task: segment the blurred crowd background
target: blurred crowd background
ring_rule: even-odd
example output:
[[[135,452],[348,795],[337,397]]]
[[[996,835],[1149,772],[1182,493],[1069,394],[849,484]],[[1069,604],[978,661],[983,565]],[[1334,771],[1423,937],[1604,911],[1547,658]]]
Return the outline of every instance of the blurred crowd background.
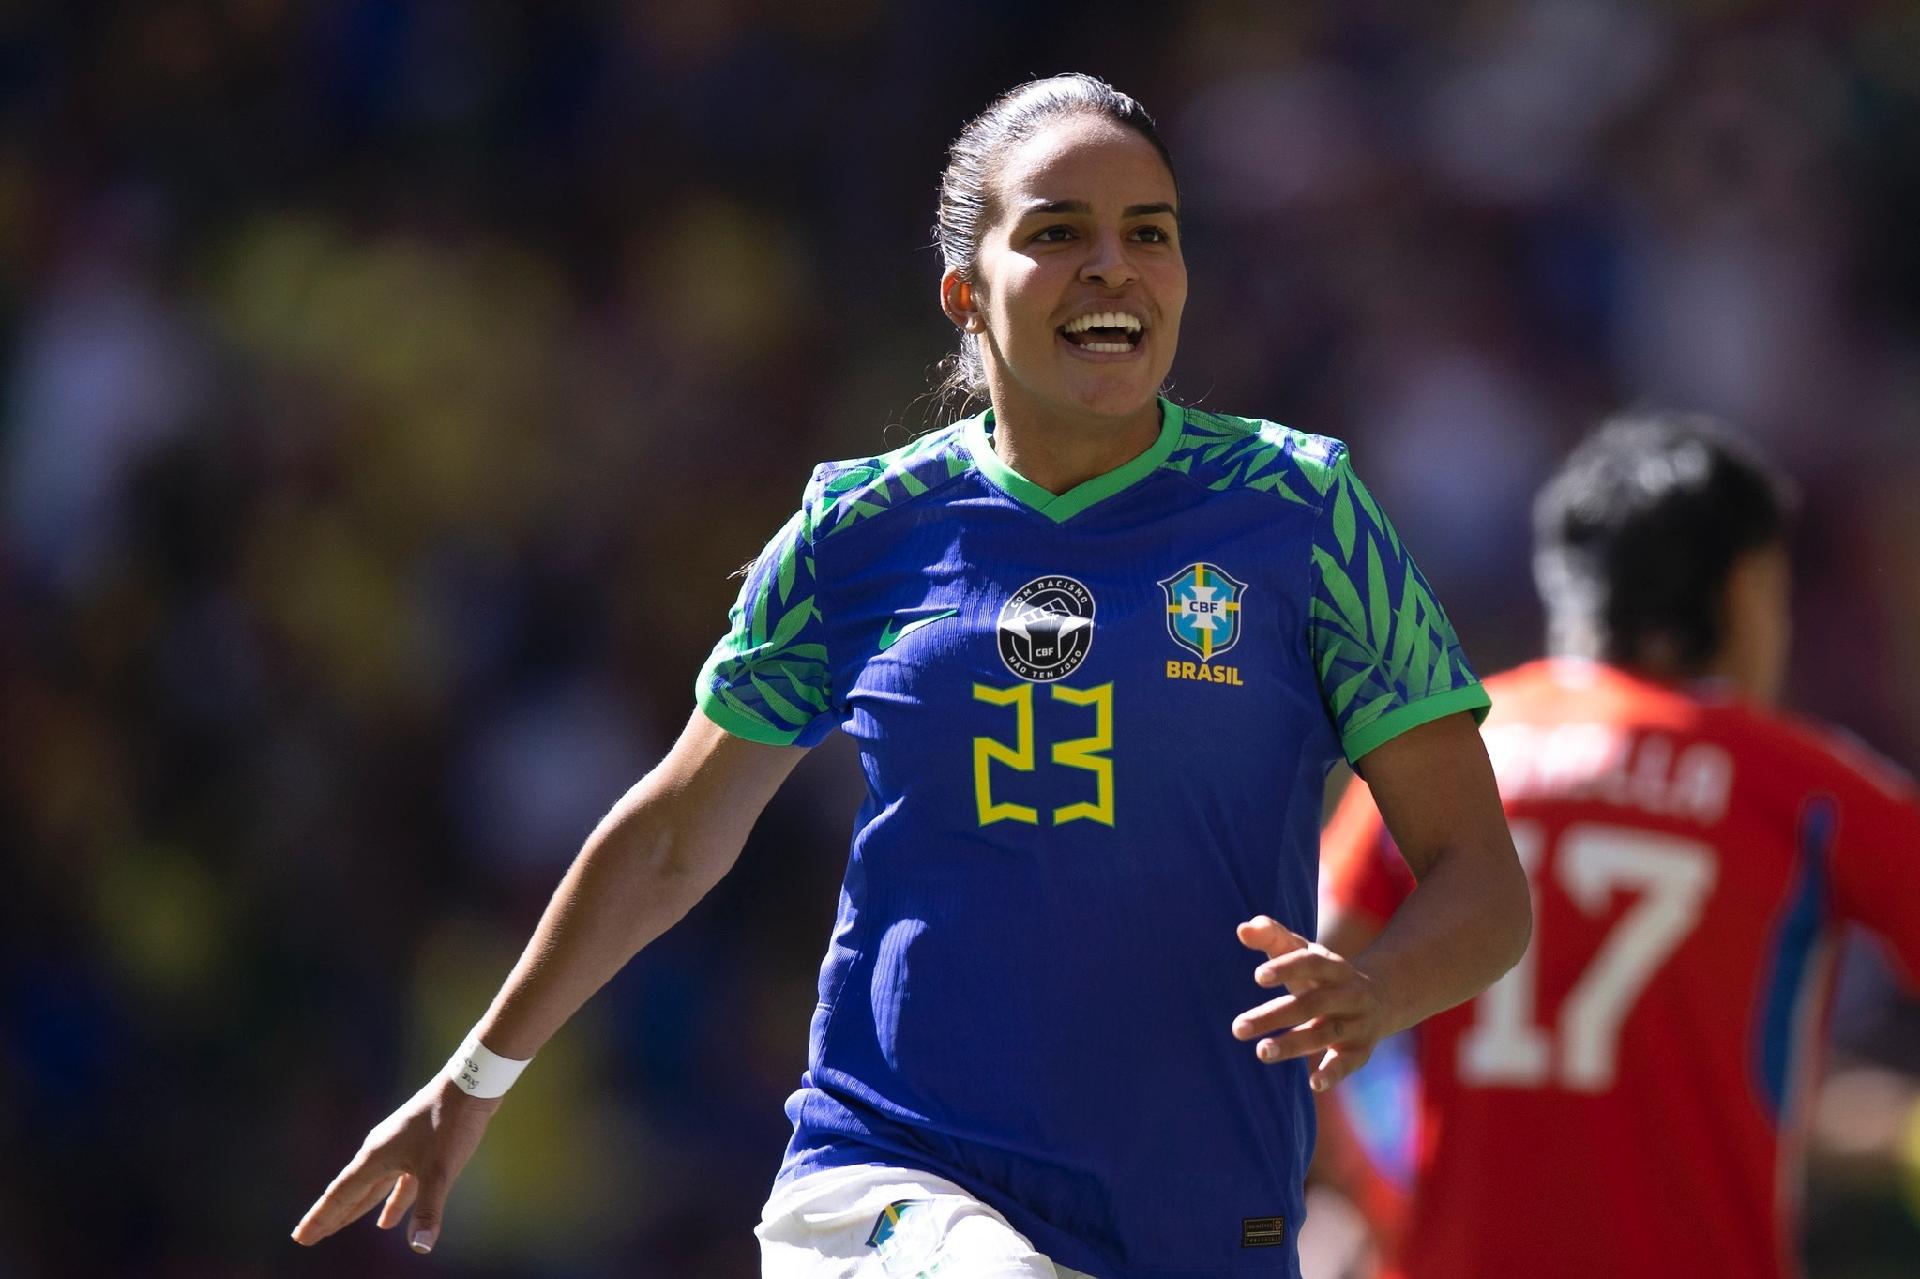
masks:
[[[442,1248],[426,1263],[364,1224],[308,1254],[285,1234],[368,1129],[435,1069],[482,1010],[586,830],[675,734],[737,584],[729,578],[794,507],[812,462],[894,448],[941,417],[927,391],[952,334],[934,306],[933,191],[947,140],[994,93],[1032,75],[1077,68],[1106,76],[1157,113],[1181,170],[1192,291],[1172,393],[1180,400],[1340,436],[1420,557],[1483,672],[1534,654],[1541,630],[1526,568],[1530,493],[1578,433],[1606,410],[1643,401],[1719,411],[1764,442],[1805,487],[1792,705],[1845,724],[1908,768],[1920,762],[1920,15],[1912,1],[1242,0],[1048,7],[1013,1],[159,0],[155,3],[0,5],[0,358],[0,1276],[515,1275],[726,1279],[758,1273],[749,1229],[777,1161],[860,780],[841,744],[824,746],[767,814],[733,877],[587,1008],[523,1080],[455,1194]],[[1820,1276],[1911,1275],[1920,1249],[1919,1019],[1866,954],[1853,962],[1836,1019],[1839,1076],[1821,1104],[1807,1247]]]

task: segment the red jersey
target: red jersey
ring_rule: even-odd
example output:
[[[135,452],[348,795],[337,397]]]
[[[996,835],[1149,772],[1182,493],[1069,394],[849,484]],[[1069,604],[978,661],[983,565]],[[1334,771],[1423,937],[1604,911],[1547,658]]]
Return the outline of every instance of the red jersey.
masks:
[[[1534,902],[1533,942],[1520,963],[1480,997],[1421,1024],[1413,1193],[1391,1273],[1414,1279],[1550,1276],[1560,1279],[1724,1275],[1754,1279],[1797,1274],[1798,1138],[1824,1021],[1839,928],[1857,922],[1885,941],[1910,984],[1920,972],[1920,798],[1909,780],[1833,733],[1587,662],[1541,661],[1487,681],[1495,706],[1483,731]],[[1356,782],[1323,836],[1323,895],[1332,907],[1383,922],[1413,886],[1363,784]]]

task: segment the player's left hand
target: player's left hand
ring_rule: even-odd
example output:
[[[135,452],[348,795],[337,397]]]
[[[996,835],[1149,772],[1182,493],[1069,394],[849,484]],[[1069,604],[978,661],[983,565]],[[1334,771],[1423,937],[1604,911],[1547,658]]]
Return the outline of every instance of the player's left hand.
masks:
[[[1240,943],[1269,957],[1254,970],[1254,981],[1264,987],[1285,987],[1288,993],[1241,1013],[1232,1024],[1233,1035],[1242,1041],[1257,1040],[1256,1053],[1261,1062],[1273,1063],[1300,1057],[1318,1056],[1308,1078],[1314,1091],[1323,1091],[1361,1067],[1389,1028],[1386,1004],[1374,979],[1346,958],[1262,915],[1237,925]]]

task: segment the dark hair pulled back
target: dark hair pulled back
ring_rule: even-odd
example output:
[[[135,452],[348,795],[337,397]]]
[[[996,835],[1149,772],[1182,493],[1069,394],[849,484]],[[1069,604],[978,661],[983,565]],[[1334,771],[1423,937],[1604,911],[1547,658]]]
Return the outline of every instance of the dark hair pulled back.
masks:
[[[972,282],[981,238],[995,216],[994,185],[1005,152],[1032,137],[1053,119],[1074,115],[1094,115],[1134,131],[1152,144],[1173,176],[1172,159],[1149,113],[1134,99],[1096,77],[1081,73],[1067,73],[1023,83],[998,97],[964,127],[949,149],[949,159],[940,180],[935,238],[943,260],[943,270],[952,270],[964,281]],[[936,394],[949,403],[955,417],[986,391],[985,372],[977,334],[961,333],[958,351],[942,360]]]
[[[1733,564],[1746,552],[1783,542],[1796,501],[1794,486],[1749,443],[1712,418],[1696,414],[1642,410],[1611,418],[1581,443],[1542,490],[1535,502],[1535,577],[1548,615],[1550,652],[1632,666],[1678,664],[1677,674],[1698,674],[1727,642],[1720,609]]]

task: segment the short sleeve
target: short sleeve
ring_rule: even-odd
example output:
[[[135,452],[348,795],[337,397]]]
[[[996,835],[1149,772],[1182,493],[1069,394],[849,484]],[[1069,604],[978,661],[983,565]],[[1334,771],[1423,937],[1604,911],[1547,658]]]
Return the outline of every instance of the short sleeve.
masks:
[[[1350,762],[1414,727],[1462,710],[1473,711],[1483,721],[1491,701],[1467,661],[1448,618],[1396,532],[1341,452],[1315,525],[1308,624],[1309,646],[1324,705]]]
[[[812,511],[813,488],[810,484],[807,502],[780,530],[753,563],[730,614],[730,628],[711,653],[697,680],[696,702],[707,717],[731,734],[765,744],[813,746],[835,727],[830,674],[815,564]]]
[[[1355,776],[1321,836],[1321,896],[1324,908],[1364,917],[1375,925],[1384,925],[1414,888],[1414,879],[1384,825],[1365,781]]]
[[[1830,871],[1838,915],[1872,933],[1895,958],[1909,990],[1920,991],[1920,893],[1914,886],[1920,882],[1920,794],[1911,779],[1894,766],[1869,755],[1865,748],[1848,749],[1849,743],[1837,752],[1853,774],[1847,787],[1837,789]]]

